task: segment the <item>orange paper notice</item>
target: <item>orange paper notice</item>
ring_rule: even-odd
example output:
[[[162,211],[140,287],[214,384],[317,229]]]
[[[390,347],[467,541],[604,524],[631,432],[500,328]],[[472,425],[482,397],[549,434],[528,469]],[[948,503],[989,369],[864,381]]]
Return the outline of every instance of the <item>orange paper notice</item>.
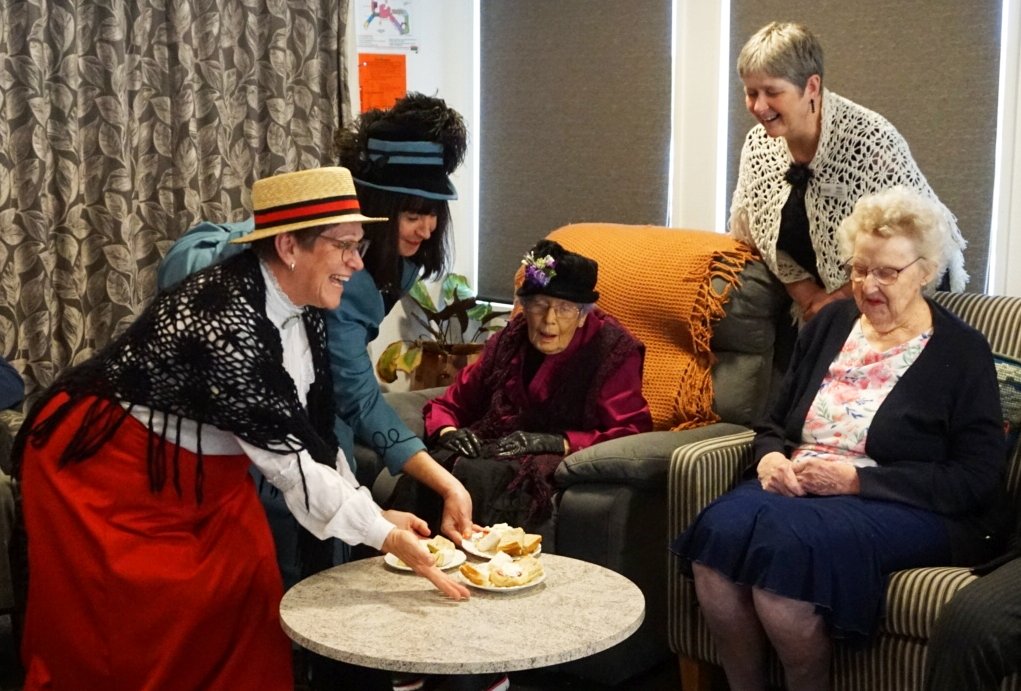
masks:
[[[359,87],[361,112],[376,108],[387,109],[393,106],[394,102],[406,94],[407,84],[406,56],[402,54],[388,54],[360,53],[358,58],[359,64]]]

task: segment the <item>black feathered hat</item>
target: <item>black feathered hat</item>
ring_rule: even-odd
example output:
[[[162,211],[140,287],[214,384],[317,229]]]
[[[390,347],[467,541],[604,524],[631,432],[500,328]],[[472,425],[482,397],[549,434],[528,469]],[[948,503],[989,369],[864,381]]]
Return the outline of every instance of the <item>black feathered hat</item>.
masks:
[[[519,296],[544,295],[583,304],[594,303],[599,299],[599,293],[595,289],[598,271],[597,262],[584,256],[567,250],[558,243],[550,240],[540,240],[521,260],[525,270],[522,284],[515,293]]]
[[[352,129],[342,131],[337,135],[341,165],[348,167],[359,184],[380,189],[438,200],[457,199],[457,192],[449,177],[463,161],[467,146],[467,131],[462,117],[441,99],[410,92],[387,110],[373,109],[363,114]]]

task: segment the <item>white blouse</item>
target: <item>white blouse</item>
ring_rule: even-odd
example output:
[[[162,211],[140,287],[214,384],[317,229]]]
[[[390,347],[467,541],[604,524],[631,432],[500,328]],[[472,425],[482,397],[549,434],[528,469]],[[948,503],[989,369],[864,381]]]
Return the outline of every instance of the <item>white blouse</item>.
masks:
[[[298,453],[283,449],[277,452],[256,447],[228,432],[207,424],[202,426],[202,450],[204,456],[246,454],[268,481],[282,492],[286,504],[299,523],[320,539],[335,537],[349,544],[365,544],[378,549],[394,526],[382,516],[382,509],[375,504],[368,489],[359,485],[342,451],[338,449],[334,468],[314,461],[306,449]],[[294,381],[301,404],[306,405],[308,392],[314,378],[310,347],[299,307],[295,306],[283,292],[266,266],[260,263],[266,286],[266,315],[278,328],[283,348],[283,365]],[[194,453],[198,448],[198,422],[182,418],[179,445]],[[167,423],[173,431],[178,423],[177,417],[153,411],[153,432],[159,436]],[[149,424],[149,408],[137,407],[131,413],[144,424]],[[299,464],[306,478],[309,506],[306,511]]]

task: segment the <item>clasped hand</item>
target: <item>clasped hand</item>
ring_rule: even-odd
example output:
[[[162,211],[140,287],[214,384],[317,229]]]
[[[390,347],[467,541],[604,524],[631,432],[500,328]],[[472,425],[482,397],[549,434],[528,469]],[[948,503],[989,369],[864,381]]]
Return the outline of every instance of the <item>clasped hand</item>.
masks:
[[[763,456],[757,467],[757,475],[761,485],[764,490],[785,496],[800,497],[809,494],[820,496],[827,496],[859,493],[859,487],[857,471],[852,464],[819,460],[811,460],[795,463],[779,452],[773,452]]]
[[[467,458],[476,458],[483,454],[483,449],[498,458],[518,456],[528,454],[553,454],[562,455],[566,452],[564,435],[544,433],[517,431],[509,434],[495,441],[484,445],[472,431],[466,428],[457,428],[443,433],[438,440],[439,446]]]
[[[462,456],[470,458],[474,458],[480,456],[482,445],[480,441],[473,431],[467,428],[458,428],[446,431],[439,437],[438,442],[440,447],[454,452]]]
[[[530,454],[548,454],[565,455],[565,436],[558,434],[516,431],[501,438],[495,443],[496,457],[509,457]]]

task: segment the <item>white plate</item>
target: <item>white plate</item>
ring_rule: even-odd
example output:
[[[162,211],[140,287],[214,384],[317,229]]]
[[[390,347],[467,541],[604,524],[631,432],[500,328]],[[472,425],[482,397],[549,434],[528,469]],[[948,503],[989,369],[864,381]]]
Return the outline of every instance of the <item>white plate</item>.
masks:
[[[447,563],[439,567],[443,570],[448,570],[458,566],[466,561],[466,555],[461,550],[455,550],[453,555]],[[396,569],[406,571],[412,571],[412,569],[401,561],[393,554],[388,553],[384,555],[384,562],[388,565]]]
[[[480,558],[491,559],[498,553],[496,550],[490,551],[484,551],[478,548],[473,539],[462,539],[461,548],[466,552]],[[530,554],[533,556],[538,556],[542,550],[541,544],[537,546],[535,551]]]
[[[503,587],[491,585],[479,585],[472,582],[459,572],[458,575],[465,584],[473,588],[491,592],[498,592],[502,593],[516,591],[531,588],[541,583],[545,580],[546,576],[545,572],[533,580],[525,584],[518,586],[509,586]]]

